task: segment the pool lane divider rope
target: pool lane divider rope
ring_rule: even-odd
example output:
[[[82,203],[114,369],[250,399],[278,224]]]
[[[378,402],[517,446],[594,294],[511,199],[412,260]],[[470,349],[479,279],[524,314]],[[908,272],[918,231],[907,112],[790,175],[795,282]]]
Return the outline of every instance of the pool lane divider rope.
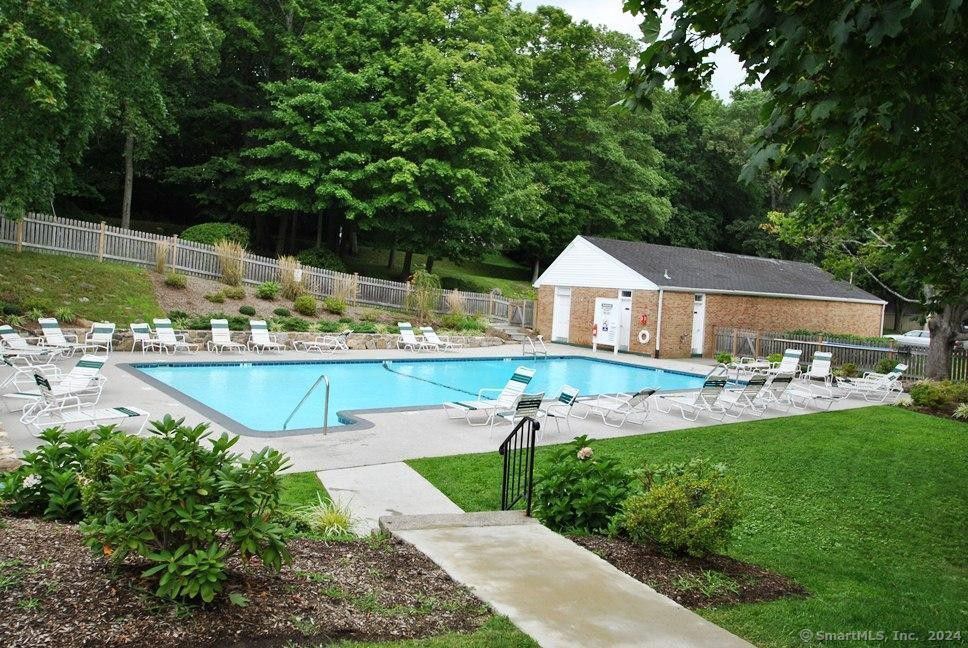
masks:
[[[472,392],[462,388],[438,382],[428,379],[407,374],[390,367],[390,361],[382,361],[383,368],[388,371],[395,374],[415,380],[424,382],[438,386],[468,394],[476,398],[479,394],[476,392]]]

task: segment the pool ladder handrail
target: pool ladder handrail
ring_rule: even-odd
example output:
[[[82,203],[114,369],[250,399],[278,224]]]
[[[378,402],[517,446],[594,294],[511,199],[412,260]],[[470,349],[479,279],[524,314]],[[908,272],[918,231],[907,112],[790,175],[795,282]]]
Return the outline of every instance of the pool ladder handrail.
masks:
[[[531,355],[536,357],[540,355],[548,356],[548,350],[544,343],[542,335],[538,335],[536,339],[540,345],[540,349],[536,348],[535,341],[530,336],[526,336],[524,340],[522,340],[522,355]],[[528,346],[530,346],[530,351],[528,350]]]
[[[321,382],[325,382],[325,395],[324,408],[323,431],[324,434],[328,433],[328,418],[330,391],[330,383],[328,377],[323,373],[305,393],[299,402],[289,415],[284,423],[283,430],[286,430],[289,423],[292,418],[305,402],[311,394]]]

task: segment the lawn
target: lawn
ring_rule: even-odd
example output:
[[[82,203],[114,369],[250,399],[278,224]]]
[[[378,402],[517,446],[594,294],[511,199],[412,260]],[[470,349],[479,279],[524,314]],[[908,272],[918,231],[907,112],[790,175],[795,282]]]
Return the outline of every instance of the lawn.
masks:
[[[485,256],[482,260],[457,264],[445,259],[434,260],[433,272],[440,276],[444,287],[450,289],[454,288],[474,292],[488,292],[494,288],[500,289],[503,295],[517,299],[525,298],[533,299],[535,295],[530,279],[530,270],[497,253],[492,253]],[[404,252],[397,252],[394,268],[387,268],[388,251],[384,249],[361,247],[356,257],[347,256],[343,260],[352,272],[372,277],[399,280],[402,272]],[[423,268],[427,256],[420,254],[413,254],[413,269]]]
[[[36,308],[51,316],[57,309],[67,308],[79,317],[92,321],[112,321],[120,328],[127,328],[132,321],[149,321],[154,317],[163,317],[164,313],[157,303],[147,271],[138,267],[66,256],[28,252],[16,253],[9,249],[0,249],[0,300],[20,306],[25,312]]]
[[[763,566],[795,579],[811,593],[808,597],[698,611],[701,615],[757,644],[767,646],[801,646],[800,630],[833,632],[867,630],[915,632],[925,642],[931,631],[960,629],[966,640],[968,587],[968,450],[967,425],[886,406],[703,428],[593,442],[597,454],[614,456],[631,469],[645,462],[661,463],[701,456],[726,463],[742,485],[745,513],[728,555]],[[497,453],[414,460],[409,463],[465,510],[498,509],[501,464]],[[538,470],[548,449],[538,449]]]

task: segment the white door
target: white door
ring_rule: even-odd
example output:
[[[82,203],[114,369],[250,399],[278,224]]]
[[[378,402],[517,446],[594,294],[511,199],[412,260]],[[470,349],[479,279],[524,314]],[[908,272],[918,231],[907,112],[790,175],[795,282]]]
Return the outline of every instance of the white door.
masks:
[[[623,351],[628,351],[629,347],[631,328],[632,304],[632,291],[628,290],[624,290],[620,292],[620,316],[619,349]]]
[[[571,293],[571,288],[563,287],[556,287],[555,290],[553,314],[552,335],[552,341],[568,342],[570,317]]]
[[[694,355],[702,355],[703,351],[705,308],[705,294],[694,294],[691,353]]]

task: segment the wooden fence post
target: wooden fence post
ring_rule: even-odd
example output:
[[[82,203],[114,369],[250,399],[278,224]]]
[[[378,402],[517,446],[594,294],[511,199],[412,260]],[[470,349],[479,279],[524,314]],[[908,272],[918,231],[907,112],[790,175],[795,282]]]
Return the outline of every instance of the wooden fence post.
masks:
[[[106,221],[100,221],[98,244],[97,259],[99,262],[103,262],[106,248]]]
[[[761,357],[761,349],[762,331],[755,331],[755,352],[754,354],[757,358]]]
[[[21,218],[16,221],[15,231],[16,251],[19,253],[23,251],[23,245],[25,222],[25,218]]]
[[[738,354],[738,330],[733,328],[732,343],[732,355],[735,356]]]
[[[172,271],[177,271],[178,247],[178,235],[174,234],[171,238],[171,243],[170,245],[171,249],[170,253],[171,255],[170,266],[172,269]]]
[[[354,272],[353,277],[353,294],[352,301],[353,305],[358,305],[359,301],[359,291],[360,287],[359,276],[358,272]]]

